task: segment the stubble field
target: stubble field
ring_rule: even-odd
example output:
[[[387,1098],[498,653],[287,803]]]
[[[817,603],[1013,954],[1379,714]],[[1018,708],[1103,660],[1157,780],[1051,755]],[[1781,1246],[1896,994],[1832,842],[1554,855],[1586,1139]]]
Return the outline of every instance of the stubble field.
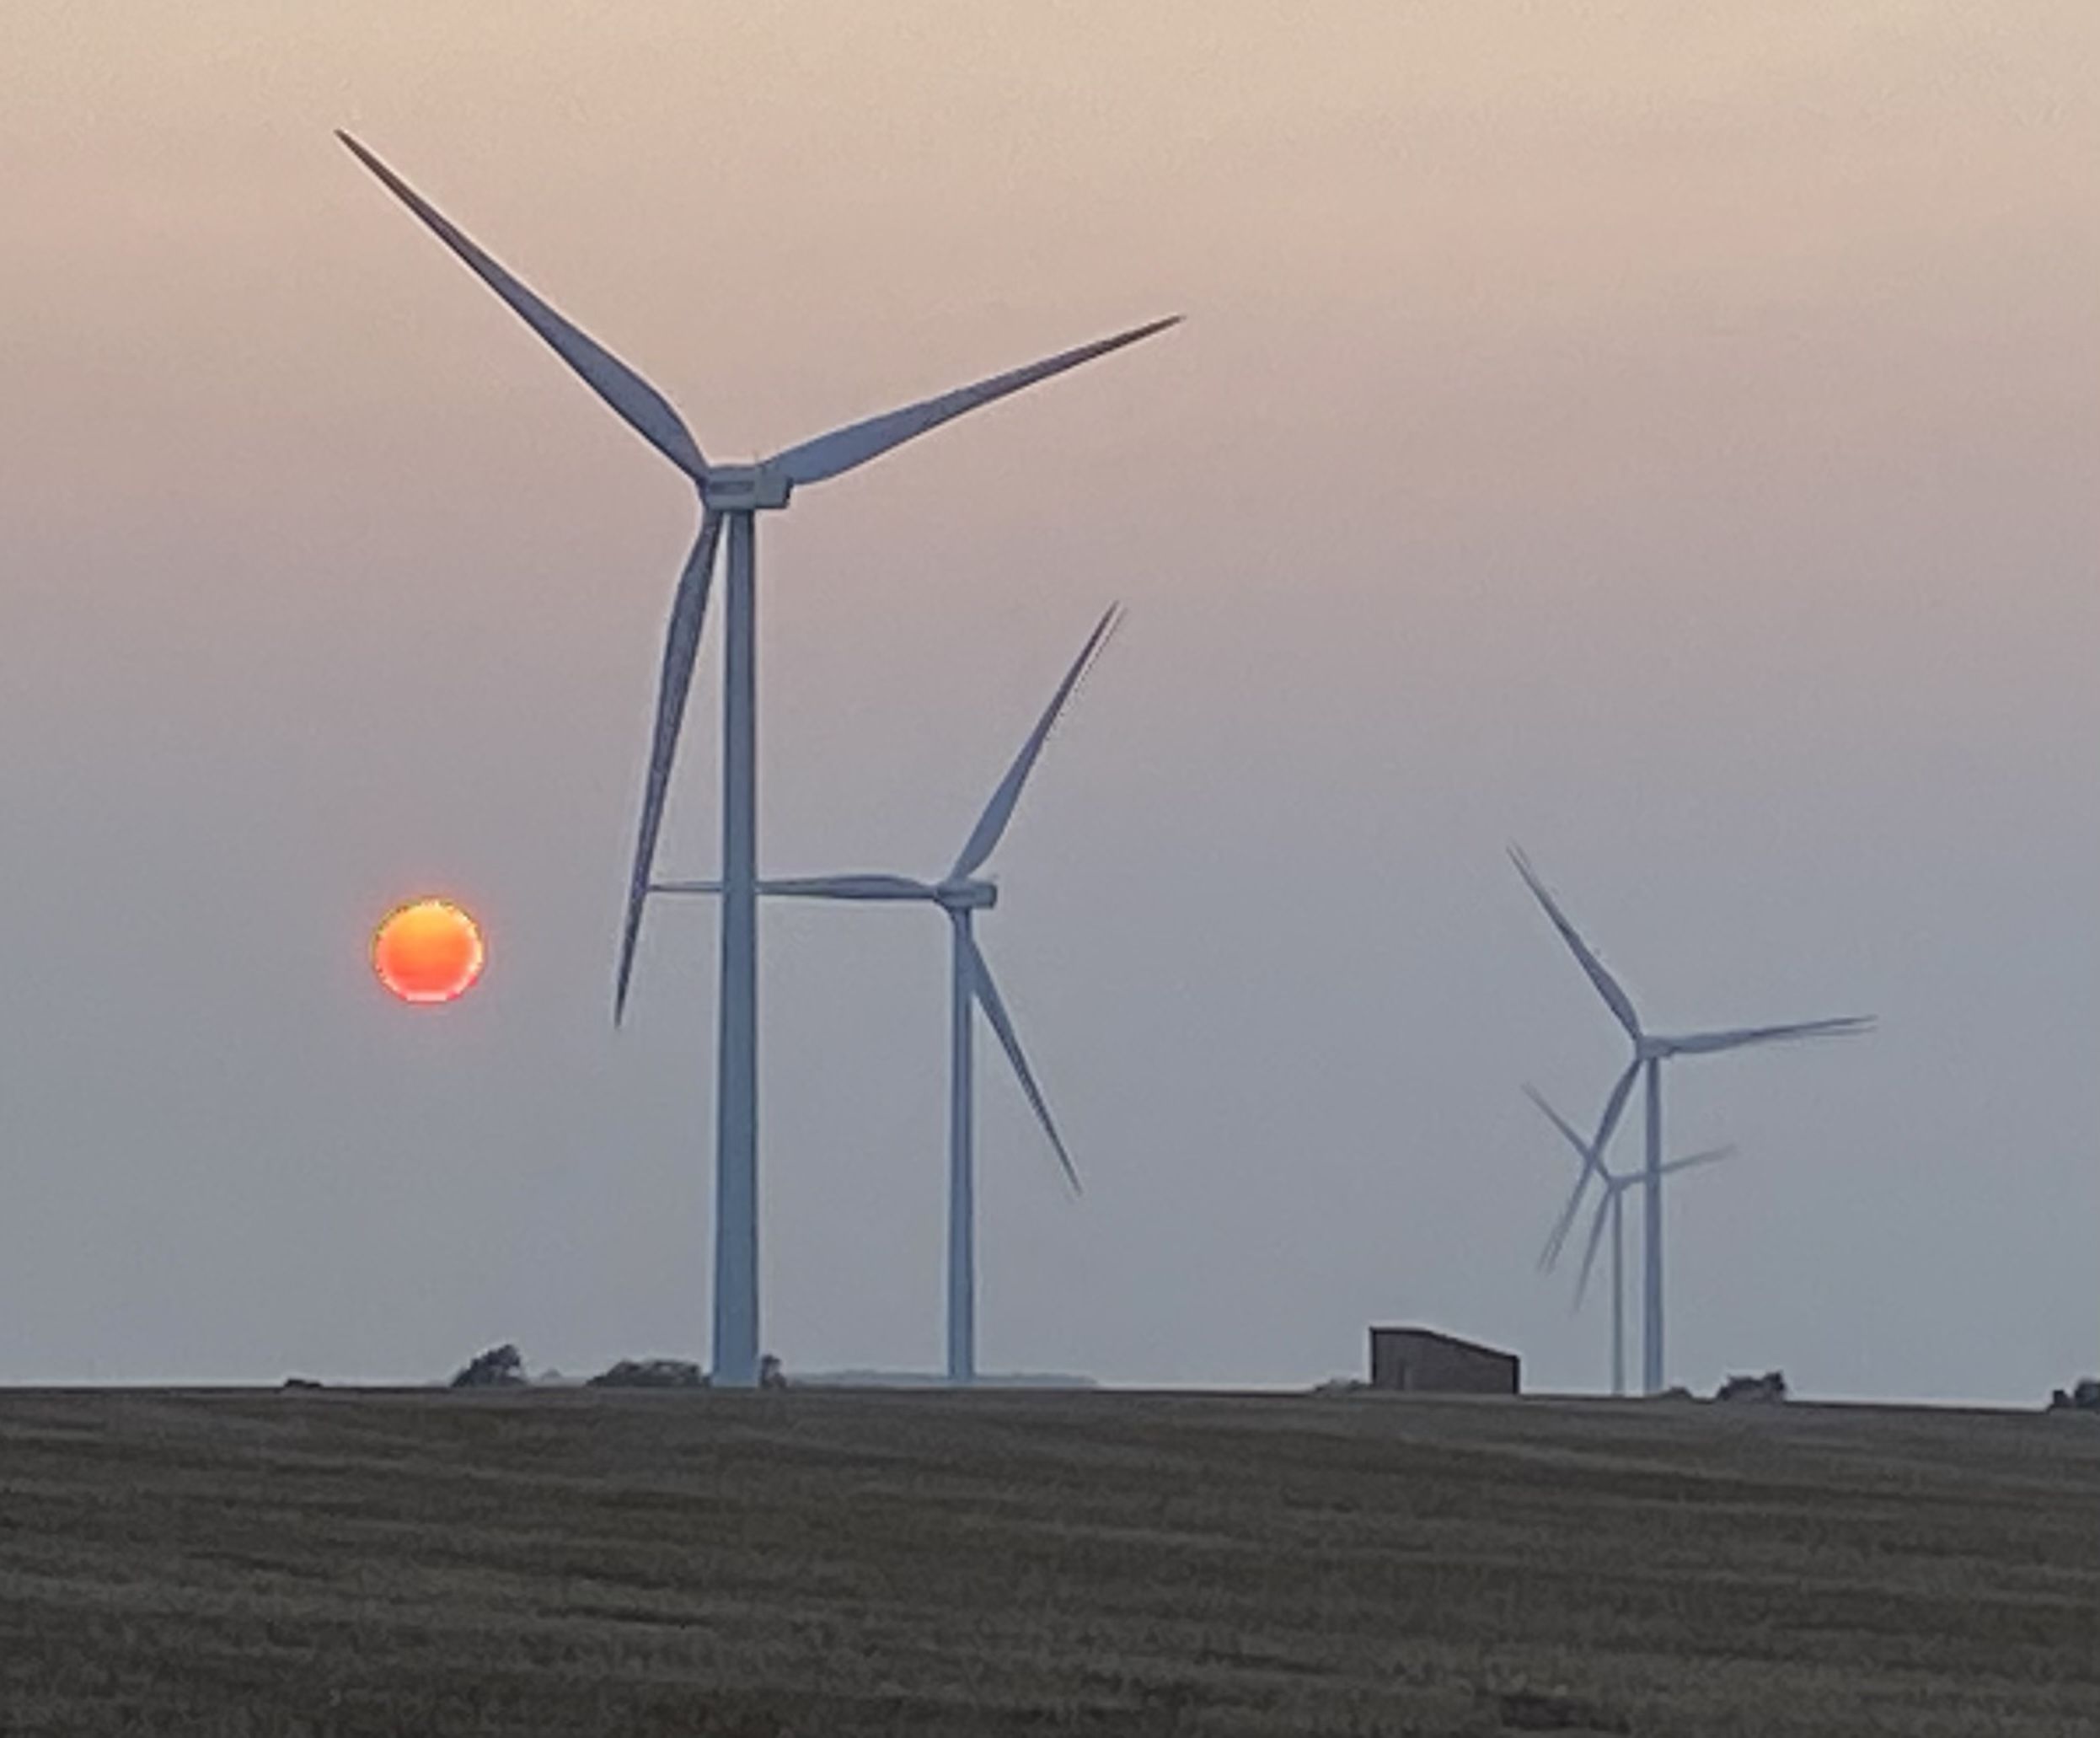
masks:
[[[619,1395],[535,1392],[19,1392],[0,1395],[0,1730],[13,1733],[830,1735],[1572,1733],[2090,1736],[2100,1730],[2100,1420],[1846,1408],[1028,1392]]]

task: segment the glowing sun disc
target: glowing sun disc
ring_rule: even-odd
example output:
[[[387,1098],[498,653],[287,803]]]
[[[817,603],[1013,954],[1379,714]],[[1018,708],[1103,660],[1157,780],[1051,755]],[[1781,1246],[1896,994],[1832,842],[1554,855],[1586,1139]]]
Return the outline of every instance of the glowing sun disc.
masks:
[[[485,951],[481,934],[474,920],[461,908],[444,899],[428,899],[399,906],[378,925],[372,941],[372,966],[382,985],[401,1000],[413,1004],[436,1004],[453,1001],[474,984],[485,966]]]

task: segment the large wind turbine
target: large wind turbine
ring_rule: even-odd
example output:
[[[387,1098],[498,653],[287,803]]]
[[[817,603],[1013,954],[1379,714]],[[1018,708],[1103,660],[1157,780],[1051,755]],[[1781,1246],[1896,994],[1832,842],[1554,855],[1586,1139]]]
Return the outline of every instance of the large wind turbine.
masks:
[[[1526,1085],[1525,1092],[1576,1151],[1582,1163],[1575,1191],[1578,1196],[1594,1175],[1604,1190],[1594,1215],[1575,1292],[1575,1306],[1578,1310],[1588,1285],[1608,1215],[1611,1242],[1611,1392],[1616,1397],[1626,1394],[1623,1199],[1628,1189],[1648,1182],[1645,1172],[1613,1173],[1604,1165],[1602,1152],[1584,1138],[1535,1088]],[[1660,1168],[1664,1176],[1731,1156],[1734,1148],[1726,1145],[1667,1161]]]
[[[755,1386],[759,1357],[758,1275],[755,782],[755,514],[787,507],[793,489],[839,475],[946,421],[1172,325],[1179,316],[1149,323],[931,399],[841,427],[749,464],[710,464],[670,402],[633,370],[556,312],[479,248],[357,141],[339,131],[342,142],[643,438],[695,485],[702,507],[699,530],[677,587],[663,652],[655,724],[616,975],[614,1021],[624,1009],[673,756],[689,689],[718,546],[726,531],[728,547],[724,694],[721,944],[718,1043],[715,1247],[712,1379],[727,1387]]]
[[[1643,1239],[1643,1392],[1658,1393],[1664,1385],[1661,1177],[1663,1172],[1661,1065],[1671,1057],[1712,1054],[1771,1043],[1862,1032],[1872,1027],[1872,1017],[1847,1017],[1782,1025],[1730,1029],[1679,1036],[1646,1033],[1631,999],[1556,904],[1519,849],[1510,847],[1512,861],[1599,993],[1632,1041],[1634,1055],[1612,1088],[1592,1150],[1602,1158],[1638,1074],[1646,1071],[1646,1148]],[[1592,1173],[1587,1167],[1548,1241],[1546,1262],[1549,1265],[1563,1243]]]
[[[955,1386],[975,1381],[975,1245],[972,1043],[975,1011],[981,1006],[1074,1192],[1079,1188],[1079,1177],[1027,1060],[973,931],[974,915],[997,904],[998,885],[979,873],[1000,841],[1040,752],[1082,678],[1121,618],[1113,606],[1100,620],[973,827],[953,865],[938,882],[883,873],[763,880],[758,884],[760,895],[833,900],[932,903],[946,913],[951,926],[951,975],[947,1285],[947,1379]],[[673,893],[720,893],[723,882],[703,880],[656,882],[651,891]]]

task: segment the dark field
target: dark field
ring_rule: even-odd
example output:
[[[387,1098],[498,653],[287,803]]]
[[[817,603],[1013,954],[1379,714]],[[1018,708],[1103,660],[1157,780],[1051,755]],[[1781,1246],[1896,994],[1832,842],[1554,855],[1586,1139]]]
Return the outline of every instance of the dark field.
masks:
[[[14,1733],[990,1734],[1581,1732],[1781,1735],[2100,1733],[2100,1420],[1833,1408],[997,1392],[977,1396],[794,1391],[760,1395],[27,1392],[0,1395],[0,1730]]]

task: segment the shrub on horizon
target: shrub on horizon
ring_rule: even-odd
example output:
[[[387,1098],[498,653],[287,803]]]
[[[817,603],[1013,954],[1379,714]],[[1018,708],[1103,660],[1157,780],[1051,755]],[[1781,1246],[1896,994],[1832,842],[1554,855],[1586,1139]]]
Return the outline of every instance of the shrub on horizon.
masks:
[[[451,1378],[448,1386],[453,1388],[518,1386],[526,1383],[522,1357],[517,1345],[506,1343],[480,1353]]]
[[[587,1386],[607,1388],[702,1388],[709,1386],[709,1379],[698,1365],[688,1360],[665,1358],[640,1360],[620,1360],[607,1370],[590,1378]]]

